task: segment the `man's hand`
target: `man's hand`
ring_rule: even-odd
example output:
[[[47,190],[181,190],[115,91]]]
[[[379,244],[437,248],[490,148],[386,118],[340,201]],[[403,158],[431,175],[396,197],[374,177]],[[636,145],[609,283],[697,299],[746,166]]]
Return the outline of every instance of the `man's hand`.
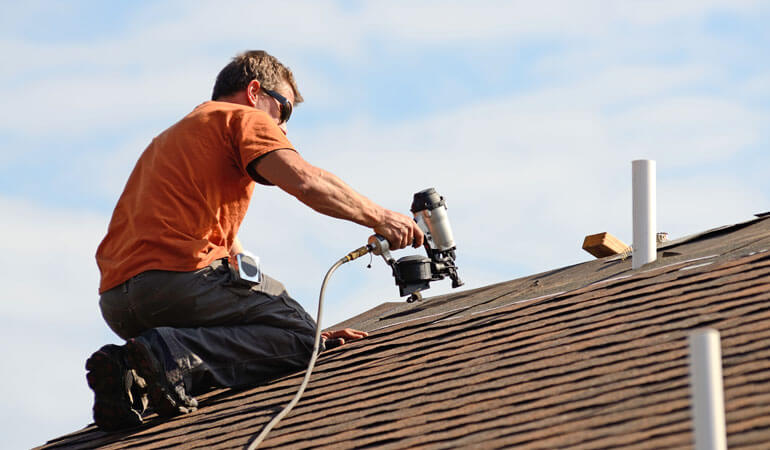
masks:
[[[417,248],[423,245],[424,237],[422,232],[417,224],[412,218],[389,210],[384,210],[383,216],[379,224],[372,228],[376,233],[382,236],[389,242],[391,249],[395,250],[404,248],[410,245]]]
[[[344,329],[332,331],[325,331],[321,333],[322,338],[326,340],[331,339],[339,339],[339,345],[343,345],[346,343],[346,339],[349,340],[354,340],[362,338],[368,336],[367,332],[357,330],[349,328]]]

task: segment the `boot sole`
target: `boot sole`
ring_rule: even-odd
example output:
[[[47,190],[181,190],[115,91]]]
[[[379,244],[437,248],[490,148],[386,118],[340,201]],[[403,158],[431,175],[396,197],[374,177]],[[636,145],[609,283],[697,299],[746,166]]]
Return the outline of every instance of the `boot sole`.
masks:
[[[99,428],[106,431],[114,431],[136,427],[142,424],[142,418],[140,413],[132,408],[132,402],[128,392],[126,375],[127,371],[116,358],[120,357],[115,350],[106,345],[90,357],[86,363],[86,376],[89,387],[95,392],[93,411],[94,421]]]
[[[146,381],[150,403],[160,417],[170,417],[191,412],[197,410],[197,401],[192,398],[182,398],[171,386],[165,378],[165,373],[159,362],[151,352],[150,348],[136,339],[130,339],[125,346],[127,363]]]

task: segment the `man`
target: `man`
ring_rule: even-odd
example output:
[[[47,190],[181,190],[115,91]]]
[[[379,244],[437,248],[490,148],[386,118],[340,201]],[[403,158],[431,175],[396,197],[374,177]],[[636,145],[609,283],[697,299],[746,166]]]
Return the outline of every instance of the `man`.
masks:
[[[159,416],[170,416],[196,409],[195,396],[214,387],[244,387],[305,366],[311,357],[316,323],[288,293],[279,282],[265,275],[258,285],[235,278],[232,258],[243,251],[237,235],[256,183],[277,186],[320,213],[365,225],[386,238],[394,249],[422,245],[423,235],[411,218],[385,209],[359,194],[334,175],[305,161],[286,138],[287,122],[295,105],[303,101],[291,71],[264,51],[249,51],[234,58],[218,75],[211,98],[154,139],[140,157],[115,208],[106,236],[95,254],[101,272],[100,309],[110,328],[128,343],[122,346],[106,345],[92,355],[86,364],[88,382],[95,394],[93,411],[96,424],[107,431],[140,425],[147,398]],[[366,336],[364,332],[348,329],[323,333],[325,342],[338,344]],[[279,220],[268,211],[259,210],[260,220]]]

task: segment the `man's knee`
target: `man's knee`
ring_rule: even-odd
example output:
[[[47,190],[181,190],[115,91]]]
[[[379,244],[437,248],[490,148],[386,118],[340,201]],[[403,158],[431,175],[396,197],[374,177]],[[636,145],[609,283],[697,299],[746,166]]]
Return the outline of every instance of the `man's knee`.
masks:
[[[300,335],[302,336],[297,338],[302,341],[301,351],[295,354],[295,356],[291,359],[291,363],[298,369],[303,369],[308,365],[313,353],[314,341],[314,336]],[[319,341],[319,345],[321,344]]]

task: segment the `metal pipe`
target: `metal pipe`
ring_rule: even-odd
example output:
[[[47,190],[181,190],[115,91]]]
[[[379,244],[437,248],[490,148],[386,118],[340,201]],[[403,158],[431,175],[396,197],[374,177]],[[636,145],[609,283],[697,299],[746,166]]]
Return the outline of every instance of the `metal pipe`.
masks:
[[[692,400],[691,404],[694,428],[695,450],[726,450],[726,433],[724,407],[720,336],[717,330],[711,329],[702,329],[691,333],[689,337],[690,359],[690,379]]]
[[[632,269],[637,269],[648,263],[655,261],[657,256],[656,235],[656,165],[654,160],[633,160],[632,166],[633,227],[633,238]]]

